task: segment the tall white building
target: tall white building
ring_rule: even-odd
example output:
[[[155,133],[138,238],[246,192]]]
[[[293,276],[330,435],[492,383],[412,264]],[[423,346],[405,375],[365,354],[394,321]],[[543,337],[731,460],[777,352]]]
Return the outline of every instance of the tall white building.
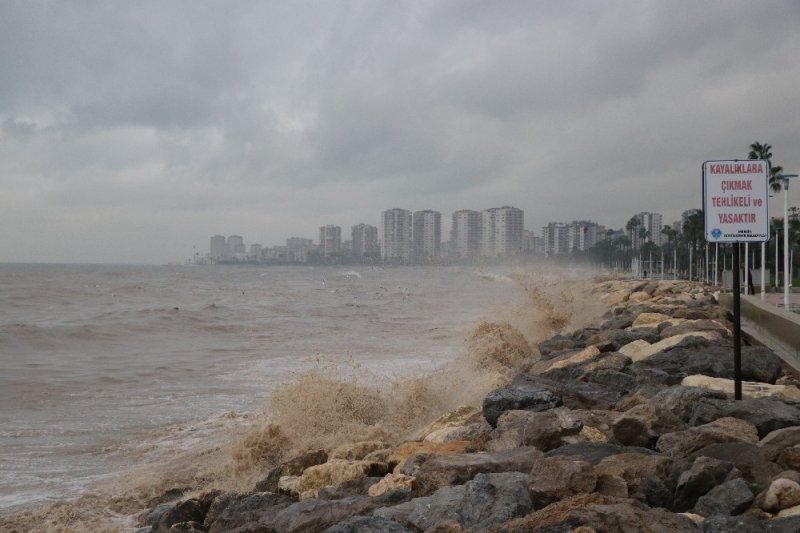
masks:
[[[323,257],[331,257],[340,253],[341,251],[341,226],[327,225],[320,228],[320,246]]]
[[[225,254],[226,258],[243,258],[246,254],[246,248],[242,236],[236,235],[232,235],[227,238],[226,245],[226,249]]]
[[[595,246],[599,241],[604,240],[606,236],[605,231],[605,227],[590,221],[574,221],[569,225],[568,240],[568,247],[569,251],[585,251]]]
[[[452,220],[450,242],[450,255],[456,258],[463,259],[476,257],[480,255],[481,231],[480,220],[480,213],[472,210],[460,210],[453,213]]]
[[[352,254],[355,258],[359,259],[367,257],[372,257],[377,258],[380,254],[380,250],[378,238],[378,231],[377,227],[362,223],[351,227]]]
[[[662,234],[662,215],[658,213],[642,212],[631,217],[637,221],[635,225],[629,230],[629,236],[633,249],[639,249],[645,242],[651,242],[658,246],[662,244],[663,235]]]
[[[286,253],[287,261],[292,262],[305,263],[307,260],[310,252],[315,249],[312,239],[296,237],[287,238],[286,245]]]
[[[542,236],[544,249],[544,253],[551,256],[570,252],[569,243],[570,226],[565,223],[551,222],[548,225],[542,228]]]
[[[441,241],[441,213],[431,210],[415,211],[413,217],[412,242],[412,260],[416,263],[429,263],[438,259],[440,255]]]
[[[508,206],[483,210],[480,217],[481,233],[481,255],[485,257],[498,257],[516,255],[522,253],[523,243],[523,234],[524,212],[520,209]]]
[[[411,261],[412,239],[412,215],[410,211],[398,208],[393,208],[383,212],[382,221],[382,239],[381,246],[382,258],[386,261],[403,263],[407,263]]]

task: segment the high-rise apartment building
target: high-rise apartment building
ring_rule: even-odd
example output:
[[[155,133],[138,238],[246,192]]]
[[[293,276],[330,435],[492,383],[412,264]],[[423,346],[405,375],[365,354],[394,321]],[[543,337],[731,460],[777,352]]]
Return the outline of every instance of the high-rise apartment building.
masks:
[[[225,258],[240,258],[246,255],[246,248],[242,236],[236,235],[232,235],[227,238],[226,245]]]
[[[520,209],[508,206],[483,210],[480,215],[481,235],[481,255],[487,257],[498,257],[516,255],[522,253],[523,241],[523,234],[524,212]]]
[[[569,239],[570,227],[567,223],[551,222],[548,225],[542,228],[542,237],[544,245],[544,253],[549,256],[567,253],[570,251],[569,244]]]
[[[407,263],[411,261],[412,238],[412,215],[410,211],[398,208],[393,208],[383,212],[382,221],[382,239],[381,246],[382,258],[386,261],[401,263]]]
[[[605,239],[605,227],[590,221],[574,221],[569,225],[568,238],[568,247],[569,251],[585,251],[595,246],[600,241]]]
[[[377,227],[368,224],[361,223],[351,228],[352,254],[356,259],[371,258],[378,258],[380,255],[380,250],[378,238],[378,231]]]
[[[225,236],[221,235],[215,235],[210,238],[210,258],[213,262],[224,258],[226,251],[226,240]]]
[[[461,259],[473,258],[480,255],[481,232],[480,219],[480,213],[472,210],[460,210],[453,213],[452,220],[450,242],[450,256]]]
[[[642,212],[632,216],[630,227],[628,230],[628,235],[634,249],[639,249],[645,242],[651,242],[658,246],[662,245],[662,215],[658,213]]]
[[[412,258],[415,263],[429,263],[437,260],[440,256],[441,240],[441,213],[431,210],[415,211],[413,215],[412,246]]]
[[[327,225],[320,228],[320,244],[321,252],[323,257],[331,257],[337,255],[341,252],[341,226]]]

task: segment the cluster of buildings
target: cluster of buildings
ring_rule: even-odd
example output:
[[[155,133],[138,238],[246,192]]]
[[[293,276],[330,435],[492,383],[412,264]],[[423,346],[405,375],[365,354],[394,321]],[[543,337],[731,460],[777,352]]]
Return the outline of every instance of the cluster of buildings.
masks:
[[[442,217],[440,212],[429,210],[414,211],[398,208],[383,211],[380,228],[363,223],[351,227],[350,238],[343,240],[342,229],[339,225],[320,226],[318,242],[296,236],[287,239],[285,246],[264,247],[253,243],[247,249],[241,236],[212,236],[210,242],[209,262],[322,263],[354,262],[358,263],[429,264],[450,261],[463,261],[533,255],[554,256],[588,250],[604,239],[627,236],[637,249],[644,241],[660,245],[662,240],[661,226],[663,217],[657,213],[640,213],[632,217],[625,230],[610,230],[592,221],[574,221],[570,223],[552,222],[542,228],[541,236],[524,229],[524,211],[508,205],[479,211],[461,210],[452,213],[449,241],[442,241]]]

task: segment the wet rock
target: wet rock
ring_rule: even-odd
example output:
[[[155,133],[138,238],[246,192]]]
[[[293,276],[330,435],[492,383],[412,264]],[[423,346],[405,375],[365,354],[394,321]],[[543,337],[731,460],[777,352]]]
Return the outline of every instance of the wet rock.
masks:
[[[673,324],[664,324],[667,326],[659,330],[660,337],[663,339],[676,335],[701,331],[714,331],[723,336],[731,336],[731,328],[727,325],[714,320],[700,319],[702,320],[688,320]]]
[[[388,465],[384,463],[377,463],[366,461],[350,461],[337,459],[318,465],[312,466],[306,469],[297,481],[295,489],[298,493],[315,492],[323,487],[334,486],[347,481],[360,478],[382,476],[388,473]]]
[[[694,509],[696,513],[702,516],[725,515],[736,515],[740,514],[749,508],[753,504],[754,497],[746,481],[742,479],[733,479],[715,487],[699,498]]]
[[[629,331],[621,328],[615,328],[611,329],[605,328],[587,339],[587,344],[596,345],[610,343],[614,351],[617,351],[624,346],[638,340],[643,340],[651,344],[659,341],[660,338],[656,330],[649,328],[641,328]],[[631,325],[630,323],[622,327],[627,327]]]
[[[570,350],[583,347],[575,339],[561,335],[557,335],[538,344],[538,350],[543,359],[548,359],[548,356],[555,352],[566,350]]]
[[[375,497],[362,496],[347,498],[339,500],[328,500],[310,499],[295,503],[279,511],[272,519],[260,523],[282,533],[316,533],[354,516],[367,514],[378,508],[397,505],[409,501],[411,497],[410,491],[394,491]]]
[[[573,383],[565,383],[560,390],[563,405],[571,409],[589,409],[612,410],[624,395],[625,391],[618,390],[607,387],[597,383],[589,382],[575,382]]]
[[[400,473],[406,460],[413,455],[418,454],[461,454],[479,451],[474,442],[470,441],[448,441],[443,443],[427,442],[407,442],[400,445],[396,448],[389,457],[388,465],[396,465],[393,472]]]
[[[712,444],[730,442],[743,442],[755,445],[758,441],[758,432],[752,423],[737,418],[725,417],[706,424],[671,433],[666,433],[659,438],[656,447],[660,451],[669,455],[683,457]]]
[[[765,524],[761,521],[755,518],[747,516],[716,515],[705,519],[702,525],[704,533],[765,533],[767,530]]]
[[[566,456],[557,456],[548,458],[542,457],[537,460],[531,469],[528,489],[533,507],[539,509],[564,498],[580,493],[589,493],[594,492],[597,482],[597,476],[589,463],[579,458]]]
[[[357,516],[330,527],[324,533],[414,533],[413,531],[400,525],[396,522],[375,516]]]
[[[527,489],[527,474],[515,472],[502,473],[479,474],[472,480],[463,485],[441,488],[429,496],[417,498],[409,502],[389,508],[377,509],[373,515],[386,519],[393,520],[415,531],[425,531],[439,524],[449,524],[451,528],[459,525],[471,531],[488,531],[495,525],[505,522],[515,517],[524,516],[532,509]]]
[[[667,315],[659,313],[642,312],[638,315],[630,327],[633,329],[637,329],[644,326],[649,327],[653,327],[666,321],[671,321],[671,317]]]
[[[680,374],[680,367],[676,370],[675,366],[670,364],[669,358],[664,359],[664,352],[679,346],[684,347],[692,347],[709,345],[709,341],[717,341],[720,337],[717,332],[709,331],[700,331],[681,334],[669,337],[653,344],[649,344],[642,340],[635,341],[620,348],[619,352],[631,358],[634,363],[646,364],[649,366],[658,368],[670,374]]]
[[[701,339],[696,339],[690,344],[683,344],[657,354],[652,355],[638,364],[658,368],[670,374],[684,377],[695,374],[732,379],[734,375],[732,342],[728,341],[711,342]],[[756,346],[742,346],[742,379],[748,381],[774,383],[781,374],[780,359],[769,349]],[[713,332],[701,331],[693,335],[700,336],[719,335]],[[680,334],[669,339],[680,338]]]
[[[756,445],[745,443],[723,443],[708,446],[689,456],[691,461],[701,456],[714,458],[732,463],[742,474],[745,480],[754,485],[757,491],[764,490],[769,484],[773,477],[782,471],[781,467],[765,459],[760,450]]]
[[[749,421],[756,426],[760,437],[764,437],[770,432],[787,427],[800,425],[800,409],[796,405],[772,398],[759,398],[755,399],[745,399],[738,401],[704,399],[698,402],[689,423],[695,425],[704,424],[723,417],[733,417]]]
[[[223,498],[225,502],[224,508],[213,516],[209,513],[211,520],[205,523],[209,528],[209,533],[220,533],[227,532],[248,524],[271,523],[278,512],[296,502],[288,496],[267,492],[251,494],[239,495],[226,494]]]
[[[278,484],[281,477],[288,476],[300,476],[306,468],[324,463],[328,460],[328,453],[324,450],[315,450],[300,455],[289,460],[272,469],[264,480],[258,482],[255,486],[255,491],[260,492],[278,492]]]
[[[563,404],[562,399],[546,388],[532,384],[521,382],[507,387],[491,391],[485,398],[483,402],[483,416],[492,427],[496,426],[498,419],[502,413],[511,410],[543,411],[557,407]]]
[[[569,409],[561,407],[542,412],[520,411],[515,410],[506,412],[500,417],[487,445],[488,450],[493,451],[516,448],[523,446],[534,446],[539,449],[545,451],[561,446],[565,437],[577,435],[581,430],[583,426],[582,422],[572,415]]]
[[[415,496],[422,496],[430,494],[439,488],[445,486],[457,485],[465,483],[480,473],[523,472],[529,472],[536,460],[543,455],[541,451],[533,447],[525,447],[494,452],[453,455],[414,455],[406,462],[402,473],[415,478],[413,485]]]
[[[147,517],[147,519],[152,528],[153,533],[167,533],[174,524],[188,522],[195,522],[199,524],[203,524],[208,507],[208,504],[205,505],[196,499],[189,499],[177,503],[173,505],[159,506],[159,513]]]
[[[323,487],[318,490],[318,499],[334,500],[357,496],[362,496],[367,495],[372,487],[384,478],[374,477],[366,477],[349,480],[333,486]]]
[[[548,371],[560,369],[571,366],[581,365],[591,361],[595,360],[601,356],[600,350],[595,346],[589,346],[569,356],[558,360],[554,362],[549,366]]]
[[[392,473],[387,475],[369,487],[368,492],[369,496],[377,496],[389,491],[398,490],[411,490],[414,478],[403,474]]]
[[[681,420],[677,418],[669,411],[648,402],[633,407],[618,417],[612,425],[612,430],[615,440],[619,443],[626,446],[633,446],[652,447],[660,435],[685,427]]]
[[[579,456],[591,464],[596,465],[607,457],[624,453],[639,453],[649,455],[655,454],[655,452],[646,448],[627,446],[622,446],[609,443],[577,443],[563,446],[550,451],[545,454],[545,457],[566,456]]]
[[[681,512],[686,511],[694,507],[698,499],[714,487],[724,482],[733,468],[732,463],[709,457],[700,456],[695,459],[690,468],[680,473],[676,484],[674,502],[674,510]]]
[[[328,460],[340,459],[345,460],[362,460],[366,456],[374,451],[383,450],[389,447],[384,441],[364,441],[342,445],[331,451],[329,455]],[[291,475],[298,475],[296,474],[288,474]]]

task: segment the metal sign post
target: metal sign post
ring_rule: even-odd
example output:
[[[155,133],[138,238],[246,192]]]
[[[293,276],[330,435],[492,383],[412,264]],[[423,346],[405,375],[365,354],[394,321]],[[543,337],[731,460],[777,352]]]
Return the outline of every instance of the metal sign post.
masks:
[[[742,400],[741,357],[741,285],[742,273],[740,253],[740,243],[766,242],[769,238],[768,195],[768,182],[770,170],[769,162],[765,160],[723,160],[721,161],[705,161],[702,168],[703,178],[703,205],[705,225],[705,238],[708,243],[733,242],[733,313],[734,367],[734,400]],[[745,257],[744,269],[748,269],[748,258]],[[749,271],[744,271],[745,280],[749,279]]]

